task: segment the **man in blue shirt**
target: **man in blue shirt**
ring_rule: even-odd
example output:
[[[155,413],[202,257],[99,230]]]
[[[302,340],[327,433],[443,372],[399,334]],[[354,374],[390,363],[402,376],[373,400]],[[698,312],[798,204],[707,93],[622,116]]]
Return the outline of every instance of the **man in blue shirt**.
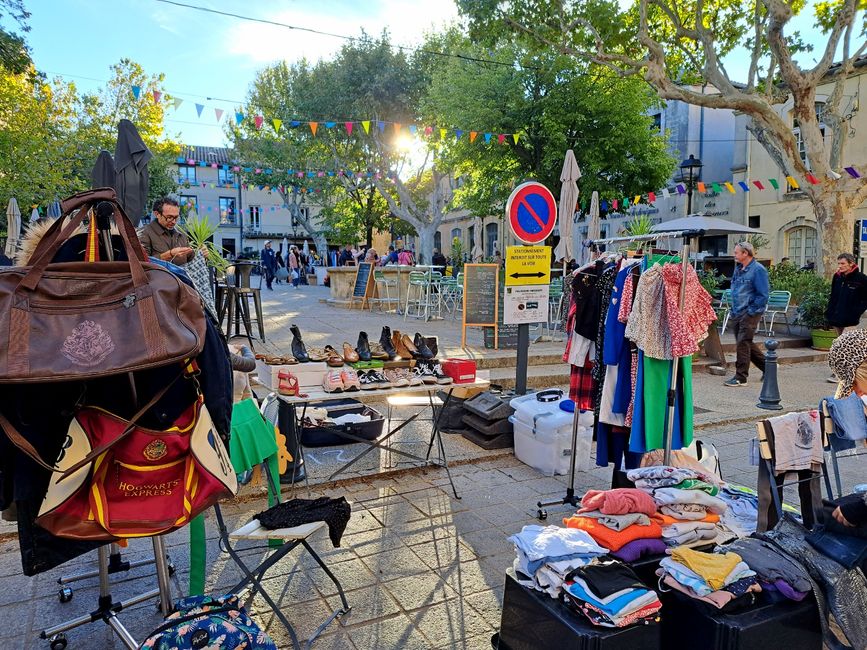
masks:
[[[753,340],[757,326],[767,306],[769,295],[769,279],[767,269],[754,259],[754,247],[748,242],[740,242],[735,246],[734,253],[736,264],[731,285],[732,296],[731,321],[736,340],[736,375],[724,383],[728,387],[744,386],[747,382],[751,361],[764,373],[764,355],[761,349]]]

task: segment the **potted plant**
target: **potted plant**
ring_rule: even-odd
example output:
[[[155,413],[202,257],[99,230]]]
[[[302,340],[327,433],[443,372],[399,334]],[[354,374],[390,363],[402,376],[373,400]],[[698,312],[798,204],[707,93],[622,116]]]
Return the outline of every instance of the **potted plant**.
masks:
[[[199,218],[192,210],[182,226],[178,226],[179,230],[188,237],[190,247],[197,251],[207,250],[207,255],[197,255],[195,259],[203,258],[206,265],[213,268],[219,273],[224,273],[230,264],[223,256],[220,250],[213,244],[213,237],[217,230],[217,226],[213,224],[206,218]]]
[[[830,283],[823,281],[815,290],[801,297],[796,312],[795,323],[810,329],[814,349],[821,350],[829,350],[837,336],[836,330],[828,327],[825,314],[827,309],[830,296]]]

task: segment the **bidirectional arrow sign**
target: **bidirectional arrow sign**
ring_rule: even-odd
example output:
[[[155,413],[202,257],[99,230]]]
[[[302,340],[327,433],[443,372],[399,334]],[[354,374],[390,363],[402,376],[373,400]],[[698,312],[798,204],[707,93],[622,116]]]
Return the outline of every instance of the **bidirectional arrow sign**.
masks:
[[[550,281],[551,246],[508,246],[506,250],[505,282],[507,286],[530,285],[548,285]]]
[[[532,181],[521,184],[515,188],[508,200],[506,206],[506,214],[512,231],[518,240],[527,244],[534,244],[544,241],[552,232],[557,222],[557,209],[554,197],[550,190],[540,183]]]

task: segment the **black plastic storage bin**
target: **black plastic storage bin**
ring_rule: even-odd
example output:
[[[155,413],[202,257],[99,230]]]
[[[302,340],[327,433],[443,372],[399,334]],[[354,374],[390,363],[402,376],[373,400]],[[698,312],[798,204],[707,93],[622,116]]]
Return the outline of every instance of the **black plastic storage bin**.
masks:
[[[498,647],[503,650],[657,650],[661,648],[660,637],[660,626],[656,624],[639,625],[623,628],[607,628],[594,626],[579,613],[571,610],[561,601],[551,598],[548,594],[523,587],[515,579],[510,570],[506,574],[501,623],[498,639]],[[665,646],[672,649],[692,646]]]
[[[317,403],[315,407],[327,409],[329,417],[338,417],[345,414],[353,413],[371,416],[371,420],[367,422],[330,426],[302,427],[301,443],[306,447],[316,447],[354,444],[353,440],[338,434],[335,430],[339,430],[367,440],[375,440],[382,434],[385,417],[376,410],[354,399],[336,399]],[[298,416],[302,415],[299,409]]]
[[[670,592],[662,594],[661,626],[663,648],[688,648],[692,650],[770,650],[774,649],[795,650],[822,650],[823,644],[817,604],[812,594],[800,602],[789,601],[771,602],[765,594],[759,594],[759,601],[753,608],[732,614],[712,611],[710,607],[683,594]]]

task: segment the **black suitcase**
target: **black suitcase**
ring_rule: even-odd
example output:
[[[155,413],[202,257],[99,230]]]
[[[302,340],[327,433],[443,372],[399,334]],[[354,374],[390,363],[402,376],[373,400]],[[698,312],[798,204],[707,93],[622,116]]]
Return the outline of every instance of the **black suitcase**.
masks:
[[[660,648],[660,626],[656,624],[639,625],[623,628],[608,628],[594,626],[579,613],[572,611],[561,601],[551,598],[548,594],[522,587],[509,570],[506,575],[501,624],[498,639],[498,647],[503,650],[656,650]]]
[[[375,440],[382,434],[384,422],[384,416],[375,409],[353,399],[337,399],[321,402],[315,406],[327,409],[330,417],[334,418],[345,414],[354,413],[371,416],[371,421],[331,426],[311,427],[302,427],[301,442],[305,447],[335,446],[355,444],[350,438],[338,434],[335,430],[343,431],[357,437],[367,440]]]

